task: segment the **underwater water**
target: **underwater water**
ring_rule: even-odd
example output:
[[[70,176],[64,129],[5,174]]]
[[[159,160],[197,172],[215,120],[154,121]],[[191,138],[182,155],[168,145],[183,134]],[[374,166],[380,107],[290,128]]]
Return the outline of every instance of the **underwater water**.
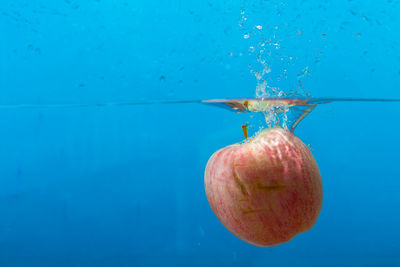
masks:
[[[302,97],[384,99],[400,99],[399,1],[343,1],[290,0],[278,1],[189,1],[67,0],[63,1],[23,0],[14,1],[0,0],[0,261],[0,266],[316,266],[400,266],[400,213],[399,127],[400,102],[337,101],[319,105],[297,125],[294,133],[310,147],[320,169],[323,185],[323,205],[319,218],[312,229],[279,246],[261,248],[250,245],[233,236],[219,221],[210,208],[204,190],[204,170],[209,157],[218,149],[243,140],[242,124],[247,123],[252,133],[267,125],[257,114],[235,113],[209,105],[194,103],[135,105],[97,105],[108,103],[125,103],[267,97]]]

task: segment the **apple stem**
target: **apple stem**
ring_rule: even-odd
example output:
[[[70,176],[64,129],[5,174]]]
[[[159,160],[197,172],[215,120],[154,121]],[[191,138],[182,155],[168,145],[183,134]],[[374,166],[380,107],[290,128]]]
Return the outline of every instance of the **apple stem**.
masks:
[[[243,133],[246,140],[248,137],[247,124],[243,124],[242,127]]]

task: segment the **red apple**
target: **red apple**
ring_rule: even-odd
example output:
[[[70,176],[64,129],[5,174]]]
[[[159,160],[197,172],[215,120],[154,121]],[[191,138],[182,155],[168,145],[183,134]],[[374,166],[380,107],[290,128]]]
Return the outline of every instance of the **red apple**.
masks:
[[[317,164],[309,149],[301,140],[291,133],[281,128],[265,129],[251,140],[242,144],[234,144],[221,149],[213,154],[209,160],[205,172],[205,190],[210,206],[223,225],[237,237],[253,245],[263,247],[277,245],[288,241],[298,234],[310,230],[317,220],[322,204],[322,182]]]

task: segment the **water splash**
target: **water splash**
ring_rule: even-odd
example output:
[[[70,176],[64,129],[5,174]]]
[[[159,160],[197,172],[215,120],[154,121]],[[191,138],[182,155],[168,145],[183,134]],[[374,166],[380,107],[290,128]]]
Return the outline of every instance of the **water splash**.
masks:
[[[272,0],[267,2],[256,2],[251,5],[245,1],[240,12],[240,19],[238,25],[240,27],[247,46],[248,54],[253,61],[249,65],[251,74],[255,77],[256,81],[255,97],[261,99],[276,97],[311,97],[308,92],[304,83],[311,75],[311,62],[307,58],[307,54],[311,53],[315,54],[319,58],[322,53],[321,49],[315,47],[311,48],[310,44],[312,40],[305,36],[297,23],[290,23],[284,20],[283,14],[288,11],[293,12],[295,17],[301,15],[296,13],[296,8],[283,1],[278,1]],[[285,128],[289,128],[290,118],[295,117],[303,117],[312,111],[315,107],[307,106],[302,109],[303,115],[299,115],[299,110],[281,103],[279,106],[265,106],[262,112],[264,116],[264,121],[269,128],[278,125]]]
[[[237,113],[262,113],[268,126],[269,127],[280,126],[293,132],[300,122],[312,111],[320,104],[325,104],[333,102],[400,102],[400,99],[377,99],[369,98],[371,99],[359,98],[314,98],[306,97],[302,98],[292,97],[280,97],[276,98],[252,99],[225,99],[203,100],[202,103],[210,104],[224,108]]]

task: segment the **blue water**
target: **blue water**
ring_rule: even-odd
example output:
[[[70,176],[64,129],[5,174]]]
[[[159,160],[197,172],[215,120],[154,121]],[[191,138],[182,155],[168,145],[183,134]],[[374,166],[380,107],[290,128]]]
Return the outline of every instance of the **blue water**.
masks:
[[[324,191],[323,209],[313,229],[296,237],[290,243],[268,248],[255,247],[236,238],[222,226],[209,207],[203,187],[204,168],[210,155],[218,149],[243,139],[241,126],[248,117],[205,105],[189,104],[90,108],[0,109],[0,266],[310,266],[400,266],[400,218],[399,125],[400,105],[396,103],[355,103],[320,104],[297,128],[295,134],[311,146],[322,175]],[[269,56],[272,72],[270,82],[284,89],[298,85],[298,74],[307,66],[310,72],[302,83],[310,94],[317,97],[400,98],[399,1],[316,1],[183,1],[179,0],[157,1],[88,0],[84,1],[0,0],[0,104],[72,104],[139,101],[255,97],[257,81],[251,71],[257,69],[256,54],[248,52],[250,47],[275,32],[281,47]],[[255,25],[263,25],[263,32],[242,38]],[[280,57],[289,55],[297,58],[293,64],[280,63]],[[240,28],[241,9],[245,11],[248,23]],[[288,78],[283,81],[278,79],[281,70],[288,68]]]

